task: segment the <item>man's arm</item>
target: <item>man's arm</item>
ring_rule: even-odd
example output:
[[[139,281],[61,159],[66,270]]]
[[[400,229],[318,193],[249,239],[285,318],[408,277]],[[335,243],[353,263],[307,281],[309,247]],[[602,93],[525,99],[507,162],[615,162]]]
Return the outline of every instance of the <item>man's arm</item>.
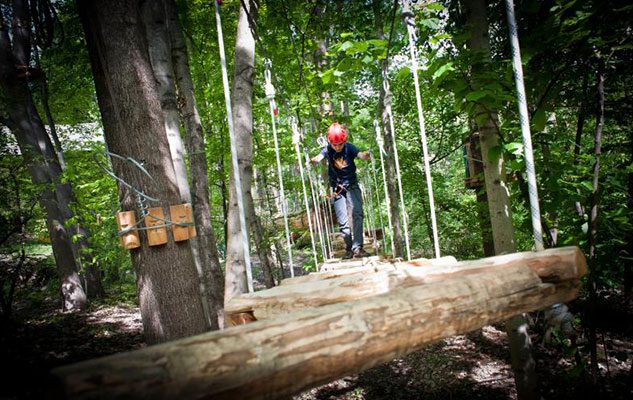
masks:
[[[321,153],[316,156],[310,159],[310,161],[312,164],[316,164],[323,160],[326,157]]]
[[[363,152],[359,152],[357,156],[360,159],[365,160],[369,160],[371,159],[371,155],[369,151],[365,151]]]

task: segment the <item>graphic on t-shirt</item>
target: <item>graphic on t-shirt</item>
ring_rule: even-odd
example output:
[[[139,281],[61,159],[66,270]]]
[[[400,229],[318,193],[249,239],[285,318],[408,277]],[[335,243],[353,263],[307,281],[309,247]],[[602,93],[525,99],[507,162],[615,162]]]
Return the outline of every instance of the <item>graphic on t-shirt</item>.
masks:
[[[343,157],[341,157],[334,160],[334,165],[337,169],[341,170],[347,167],[348,165],[346,161]]]

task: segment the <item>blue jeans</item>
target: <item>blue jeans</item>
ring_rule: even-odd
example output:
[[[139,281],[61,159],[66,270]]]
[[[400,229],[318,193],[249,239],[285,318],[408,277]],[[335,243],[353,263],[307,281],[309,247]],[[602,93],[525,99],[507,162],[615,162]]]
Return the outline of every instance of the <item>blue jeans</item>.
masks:
[[[337,220],[346,245],[346,250],[351,250],[355,251],[362,248],[364,243],[363,234],[363,213],[362,194],[359,186],[356,184],[349,187],[335,198],[332,199]],[[349,214],[351,214],[352,220],[349,219]],[[332,193],[337,193],[335,189]]]

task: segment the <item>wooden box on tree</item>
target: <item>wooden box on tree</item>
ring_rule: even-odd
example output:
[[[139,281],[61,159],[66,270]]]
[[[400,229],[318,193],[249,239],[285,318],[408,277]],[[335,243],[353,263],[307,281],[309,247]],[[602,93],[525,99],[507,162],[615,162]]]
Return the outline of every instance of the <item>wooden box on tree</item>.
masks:
[[[134,211],[125,211],[117,213],[117,222],[119,233],[127,229],[135,227],[136,221]],[[134,229],[135,230],[131,230],[124,234],[119,236],[120,243],[122,247],[129,250],[140,247],[140,239],[138,233],[138,231]]]

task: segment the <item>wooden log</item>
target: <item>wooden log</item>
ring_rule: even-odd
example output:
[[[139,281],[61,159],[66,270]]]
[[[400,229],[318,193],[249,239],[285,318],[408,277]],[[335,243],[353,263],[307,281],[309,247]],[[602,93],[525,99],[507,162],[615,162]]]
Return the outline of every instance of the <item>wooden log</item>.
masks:
[[[268,399],[281,398],[342,376],[364,370],[419,349],[442,338],[471,331],[488,324],[506,320],[516,314],[533,311],[557,303],[569,301],[576,296],[579,285],[577,281],[558,284],[544,284],[529,268],[515,266],[453,279],[422,288],[418,286],[399,289],[386,294],[356,301],[305,310],[267,321],[261,321],[217,332],[212,332],[131,352],[106,357],[59,368],[52,371],[58,395],[65,398],[85,399],[138,398],[166,399],[185,398],[241,399]]]
[[[347,260],[337,259],[331,260],[320,265],[319,271],[323,272],[362,266],[377,262],[381,258],[378,256],[373,256],[364,258],[360,259],[353,259]]]
[[[299,276],[282,280],[280,284],[285,285],[295,284],[315,281],[325,279],[330,279],[357,274],[362,274],[383,271],[393,271],[399,268],[389,261],[384,262],[378,259],[375,260],[371,259],[365,264],[359,264],[358,266],[346,264],[346,268],[336,268],[322,272],[310,273],[309,275]],[[424,258],[412,260],[406,264],[417,267],[440,266],[448,266],[458,263],[454,256],[446,256],[438,259],[424,259]]]
[[[551,249],[540,252],[517,253],[458,263],[450,266],[439,266],[424,268],[413,267],[407,262],[396,263],[391,268],[373,273],[358,274],[291,285],[284,285],[257,292],[233,297],[225,307],[226,314],[249,312],[258,320],[271,318],[276,315],[290,312],[309,307],[315,307],[364,298],[388,292],[394,288],[433,283],[460,276],[477,274],[487,271],[500,271],[511,266],[522,265],[532,270],[544,281],[554,283],[577,279],[586,272],[586,261],[582,252],[576,246],[557,249]]]

